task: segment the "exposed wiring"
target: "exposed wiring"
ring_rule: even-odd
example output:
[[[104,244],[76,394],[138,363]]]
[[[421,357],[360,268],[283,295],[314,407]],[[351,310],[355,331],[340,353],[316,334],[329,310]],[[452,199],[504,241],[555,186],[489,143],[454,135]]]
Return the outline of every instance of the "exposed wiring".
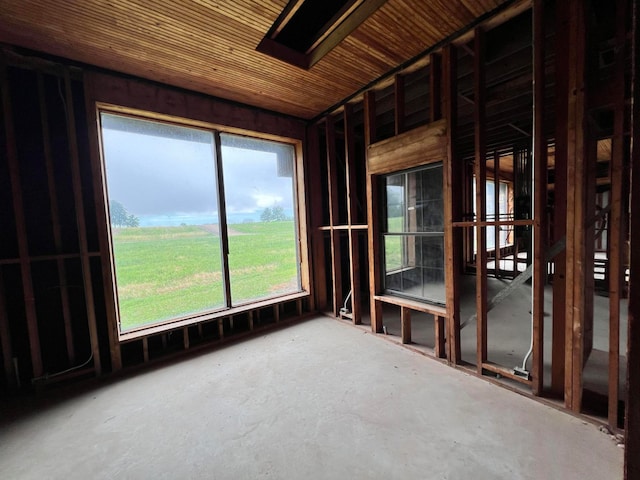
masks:
[[[84,363],[80,365],[75,366],[62,371],[51,374],[46,373],[44,376],[36,377],[31,380],[32,384],[42,380],[46,380],[60,376],[65,374],[79,369],[85,366],[90,363],[93,359],[93,351],[88,359]]]

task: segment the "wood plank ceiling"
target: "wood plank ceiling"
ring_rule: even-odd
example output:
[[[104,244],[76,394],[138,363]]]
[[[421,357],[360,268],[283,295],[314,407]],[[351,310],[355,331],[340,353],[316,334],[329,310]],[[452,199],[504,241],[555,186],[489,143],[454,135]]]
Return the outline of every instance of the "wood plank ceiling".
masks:
[[[109,69],[306,119],[316,116],[390,70],[471,23],[476,18],[494,9],[507,0],[389,0],[308,72],[256,51],[256,47],[286,5],[287,0],[86,0],[79,2],[62,2],[58,0],[1,0],[0,5],[0,42],[36,50]]]

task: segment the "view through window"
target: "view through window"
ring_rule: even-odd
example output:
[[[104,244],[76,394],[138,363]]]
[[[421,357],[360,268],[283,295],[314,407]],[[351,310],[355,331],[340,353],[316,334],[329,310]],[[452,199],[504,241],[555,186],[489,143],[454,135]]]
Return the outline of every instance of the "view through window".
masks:
[[[100,115],[103,150],[120,326],[122,332],[150,325],[193,317],[253,301],[301,291],[296,219],[294,146],[287,144],[262,140],[138,118],[103,111]],[[225,281],[228,277],[231,295],[226,295]],[[225,233],[228,239],[228,249],[224,248]],[[216,160],[216,151],[221,152],[221,158]]]
[[[428,301],[433,303],[442,304],[446,303],[444,269],[444,210],[442,184],[442,164],[439,163],[415,170],[389,175],[384,178],[386,208],[383,229],[385,288],[387,292]]]

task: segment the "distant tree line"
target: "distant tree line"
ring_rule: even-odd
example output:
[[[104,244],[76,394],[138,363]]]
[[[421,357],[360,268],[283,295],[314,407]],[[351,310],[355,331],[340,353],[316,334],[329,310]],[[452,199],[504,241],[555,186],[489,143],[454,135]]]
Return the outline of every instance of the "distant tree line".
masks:
[[[113,200],[110,204],[110,217],[111,225],[115,227],[139,227],[139,218],[133,214],[129,214],[126,209],[121,203]]]
[[[289,219],[286,215],[282,206],[274,206],[273,208],[267,207],[262,213],[260,219],[263,222],[284,221]]]

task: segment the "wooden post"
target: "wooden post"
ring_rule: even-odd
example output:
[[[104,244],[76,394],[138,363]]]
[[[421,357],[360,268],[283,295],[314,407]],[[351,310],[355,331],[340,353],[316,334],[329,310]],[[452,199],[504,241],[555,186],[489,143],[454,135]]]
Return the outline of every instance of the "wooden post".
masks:
[[[556,42],[555,46],[556,56],[555,66],[556,72],[556,99],[555,114],[556,118],[554,186],[553,233],[552,243],[556,243],[565,237],[566,233],[567,207],[567,175],[568,133],[567,129],[568,115],[568,98],[569,52],[566,47],[569,40],[568,31],[569,11],[568,2],[558,2],[556,6]],[[562,250],[554,259],[553,290],[553,318],[552,353],[551,392],[557,396],[563,397],[565,386],[565,357],[571,352],[565,349],[566,309],[566,250]]]
[[[450,44],[443,48],[443,111],[447,124],[447,154],[443,163],[443,176],[444,213],[445,265],[446,303],[448,313],[447,330],[447,356],[450,363],[458,365],[461,361],[460,338],[460,300],[459,283],[460,265],[462,250],[462,238],[460,229],[454,229],[453,222],[460,219],[461,210],[460,189],[462,188],[460,170],[456,153],[457,109],[457,55],[455,46]]]
[[[544,0],[534,0],[533,13],[534,71],[534,114],[533,137],[534,183],[533,187],[534,203],[534,223],[533,227],[534,243],[532,293],[533,297],[532,366],[532,390],[535,395],[541,395],[543,387],[543,379],[544,311],[544,291],[546,280],[546,254],[547,220],[546,216],[547,192],[547,143],[544,131],[545,73],[545,49]]]
[[[474,167],[476,190],[476,213],[475,218],[476,222],[486,222],[486,214],[486,97],[485,67],[484,63],[485,53],[485,34],[481,28],[476,28],[474,44],[474,89],[475,107],[474,112],[475,132],[475,162]],[[486,226],[476,226],[476,298],[477,320],[477,370],[481,375],[483,365],[487,360],[487,262],[486,239]]]
[[[632,108],[632,144],[631,163],[630,262],[630,282],[628,308],[628,329],[626,395],[625,439],[625,452],[624,479],[629,480],[640,479],[640,209],[638,208],[640,196],[640,6],[637,2],[633,2],[633,17],[632,92],[633,97]]]
[[[351,289],[351,306],[352,322],[355,324],[361,324],[361,298],[360,275],[359,268],[360,264],[358,240],[358,231],[350,228],[356,222],[357,198],[357,176],[355,162],[356,162],[355,135],[352,108],[350,104],[346,104],[343,113],[345,136],[345,159],[346,175],[347,197],[347,211],[349,228],[348,232],[349,238],[350,277]]]
[[[33,377],[40,377],[43,373],[42,355],[39,336],[30,261],[22,192],[20,181],[19,162],[13,121],[10,88],[6,67],[3,61],[0,66],[2,100],[6,141],[6,157],[8,165],[10,183],[12,192],[13,205],[18,243],[18,249],[22,282],[23,297],[32,366]]]
[[[565,305],[566,325],[565,346],[566,350],[565,365],[565,407],[580,413],[582,397],[582,373],[584,330],[586,303],[585,299],[586,277],[586,240],[587,176],[585,130],[586,125],[585,74],[586,39],[585,26],[585,6],[583,0],[569,0],[568,15],[568,64],[569,68],[568,81],[567,164],[567,219],[566,280],[567,288]]]
[[[445,318],[438,315],[434,315],[434,340],[435,344],[434,353],[437,358],[446,358],[445,328]]]
[[[408,307],[401,306],[401,340],[403,344],[408,344],[412,342],[411,335],[411,311]]]
[[[383,329],[380,303],[375,301],[375,295],[382,289],[380,257],[380,243],[379,208],[378,189],[376,176],[370,173],[367,166],[367,182],[366,186],[367,198],[368,234],[368,243],[370,290],[371,330],[376,333],[382,333]],[[364,93],[364,124],[365,146],[368,156],[368,149],[376,140],[375,93],[372,89]]]
[[[323,214],[322,203],[321,199],[324,194],[320,180],[321,176],[319,130],[319,125],[312,125],[307,128],[307,141],[306,168],[308,172],[308,187],[307,204],[311,212],[310,216],[312,223],[311,227],[312,235],[311,239],[312,253],[313,285],[311,299],[311,309],[326,310],[328,302],[327,297],[324,240],[324,233],[320,230]]]
[[[624,273],[623,250],[626,246],[625,229],[626,222],[623,216],[625,205],[624,198],[629,194],[624,180],[628,178],[624,163],[625,147],[625,99],[626,37],[627,1],[619,0],[616,3],[616,49],[614,92],[615,97],[614,110],[614,134],[612,140],[612,155],[609,172],[611,181],[608,248],[609,252],[609,372],[608,399],[608,422],[612,429],[618,428],[618,420],[620,349],[620,300],[624,285]]]
[[[430,83],[429,87],[430,117],[430,121],[434,122],[442,118],[442,62],[440,54],[436,53],[432,53],[430,56]]]
[[[329,206],[331,251],[332,267],[333,303],[333,313],[337,317],[341,308],[343,299],[343,294],[341,268],[341,255],[340,232],[334,228],[339,224],[339,205],[338,194],[339,196],[338,184],[336,150],[335,123],[333,117],[327,116],[325,120],[326,130],[327,173],[328,183]]]

